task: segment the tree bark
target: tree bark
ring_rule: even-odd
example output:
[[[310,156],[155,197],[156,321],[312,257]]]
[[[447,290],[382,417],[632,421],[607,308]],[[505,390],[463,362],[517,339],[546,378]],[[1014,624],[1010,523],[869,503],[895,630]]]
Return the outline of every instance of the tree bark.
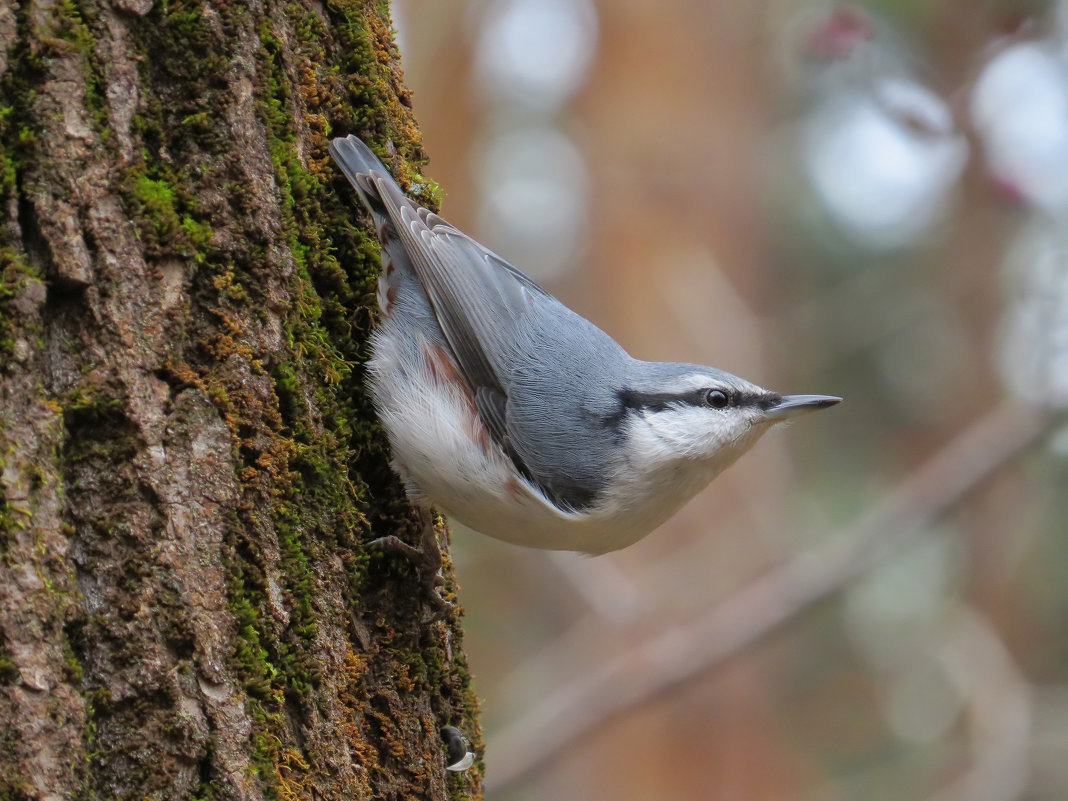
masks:
[[[478,725],[456,615],[438,616],[412,565],[367,547],[368,540],[393,533],[412,539],[418,524],[388,463],[388,448],[362,388],[379,258],[352,195],[327,158],[327,137],[353,132],[378,145],[424,204],[434,206],[433,187],[416,172],[423,159],[385,3],[356,0],[27,0],[0,0],[0,568],[0,799],[433,799],[481,797],[481,768],[446,774],[438,728],[455,724],[478,744]],[[446,558],[446,593],[455,590]]]

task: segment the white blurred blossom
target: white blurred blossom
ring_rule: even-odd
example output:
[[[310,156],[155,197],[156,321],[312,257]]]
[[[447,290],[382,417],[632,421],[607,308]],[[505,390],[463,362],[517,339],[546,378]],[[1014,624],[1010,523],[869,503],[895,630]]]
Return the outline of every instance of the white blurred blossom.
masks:
[[[480,28],[473,79],[481,93],[491,132],[488,141],[474,150],[472,162],[480,192],[478,232],[486,242],[540,281],[554,278],[575,264],[589,203],[588,173],[583,156],[560,127],[565,105],[584,83],[596,54],[598,35],[597,12],[591,0],[486,0],[479,13]]]
[[[1040,209],[1057,216],[1068,214],[1068,57],[1063,46],[1051,40],[1015,44],[996,54],[981,71],[971,96],[971,114],[974,125],[983,142],[989,168],[999,183]]]
[[[481,202],[479,230],[486,232],[486,241],[503,256],[518,263],[537,280],[546,280],[557,276],[570,265],[587,221],[589,182],[585,162],[575,145],[557,128],[547,125],[535,125],[504,132],[494,136],[480,152],[478,180]]]
[[[837,4],[830,10],[800,12],[796,29],[802,33],[795,60],[801,80],[794,81],[806,101],[798,127],[802,175],[827,218],[843,236],[861,247],[878,250],[902,248],[918,242],[945,218],[954,187],[968,158],[967,140],[956,131],[952,115],[945,101],[915,79],[907,48],[892,30],[865,10],[848,4]]]
[[[595,55],[597,40],[597,14],[590,0],[496,0],[488,6],[481,30],[477,51],[477,74],[480,84],[488,95],[506,98],[508,102],[538,110],[552,110],[559,106],[577,90],[584,80]]]
[[[945,216],[950,195],[967,159],[968,147],[963,137],[956,132],[946,103],[920,84],[903,78],[880,77],[868,84],[844,88],[819,101],[802,124],[803,167],[814,192],[831,219],[847,237],[868,248],[887,249],[906,246],[920,239]]]

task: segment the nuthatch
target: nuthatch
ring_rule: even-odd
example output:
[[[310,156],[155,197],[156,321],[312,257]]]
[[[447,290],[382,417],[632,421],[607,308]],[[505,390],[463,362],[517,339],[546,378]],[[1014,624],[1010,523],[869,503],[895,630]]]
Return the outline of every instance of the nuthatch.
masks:
[[[392,448],[393,465],[416,503],[434,505],[475,531],[522,546],[600,554],[628,546],[651,532],[747,450],[776,422],[838,403],[840,398],[821,395],[779,395],[714,367],[637,360],[600,329],[555,299],[519,270],[436,215],[407,198],[372,151],[354,135],[331,141],[330,152],[374,218],[383,253],[378,299],[383,314],[373,338],[373,356],[369,363],[370,391]]]

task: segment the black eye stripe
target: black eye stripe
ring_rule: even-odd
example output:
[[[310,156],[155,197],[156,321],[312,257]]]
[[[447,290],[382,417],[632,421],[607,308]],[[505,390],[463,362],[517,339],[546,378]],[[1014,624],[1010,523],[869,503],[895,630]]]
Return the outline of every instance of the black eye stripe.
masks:
[[[774,393],[738,392],[725,387],[706,387],[680,393],[656,392],[641,392],[630,390],[621,390],[617,393],[624,413],[629,410],[641,412],[646,411],[662,411],[673,405],[687,405],[717,408],[753,406],[770,409],[782,399]],[[709,402],[709,396],[717,391],[726,395],[728,401],[725,406],[716,406]]]
[[[672,405],[684,404],[689,405],[703,405],[707,389],[699,389],[681,393],[622,391],[618,393],[621,402],[625,409],[629,409],[637,411],[661,411]]]

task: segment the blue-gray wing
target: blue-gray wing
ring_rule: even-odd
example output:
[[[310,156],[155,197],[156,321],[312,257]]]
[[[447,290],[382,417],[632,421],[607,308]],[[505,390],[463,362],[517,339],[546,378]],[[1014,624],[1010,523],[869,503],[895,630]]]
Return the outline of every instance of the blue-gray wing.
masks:
[[[529,313],[532,293],[545,294],[539,286],[509,264],[428,210],[417,206],[388,181],[378,179],[378,188],[419,279],[425,290],[448,342],[474,387],[493,386],[504,362],[512,357],[515,327],[520,318]]]
[[[535,297],[551,297],[526,275],[433,213],[409,200],[390,179],[373,175],[371,179],[390,216],[460,370],[471,387],[479,415],[491,435],[524,476],[536,484],[555,502],[552,492],[533,475],[509,434],[507,377],[517,357],[516,334],[531,311]]]
[[[618,344],[594,326],[559,303],[520,271],[437,216],[407,198],[367,146],[352,136],[331,142],[332,155],[373,214],[388,219],[420,283],[459,370],[471,388],[476,408],[489,434],[517,468],[546,498],[563,509],[584,509],[594,501],[609,466],[603,442],[612,439],[611,428],[589,423],[589,417],[608,419],[615,410],[610,392],[598,402],[589,399],[589,386],[608,386],[614,371],[627,357]],[[540,354],[568,352],[573,368],[562,372],[556,360],[545,361]]]

